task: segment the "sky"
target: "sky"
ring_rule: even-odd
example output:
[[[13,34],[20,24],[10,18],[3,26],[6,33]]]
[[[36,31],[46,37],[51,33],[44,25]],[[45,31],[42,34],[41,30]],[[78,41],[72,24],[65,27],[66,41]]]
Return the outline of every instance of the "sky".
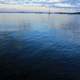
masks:
[[[54,6],[59,7],[74,7],[72,8],[76,7],[80,8],[80,0],[0,0],[0,3],[12,3],[25,4],[27,2],[52,2]]]

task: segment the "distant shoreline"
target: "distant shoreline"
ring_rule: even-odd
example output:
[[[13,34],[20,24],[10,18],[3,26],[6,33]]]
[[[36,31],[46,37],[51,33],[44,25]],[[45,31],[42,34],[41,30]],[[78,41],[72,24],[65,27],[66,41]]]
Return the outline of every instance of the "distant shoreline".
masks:
[[[69,14],[67,15],[79,14],[80,16],[80,12],[71,13],[65,12],[0,12],[1,13],[18,13],[31,14]]]
[[[29,13],[40,14],[80,14],[80,11],[76,11],[74,8],[73,10],[68,8],[69,9],[59,8],[50,7],[42,6],[38,6],[24,5],[12,5],[8,4],[10,5],[6,4],[0,4],[0,13],[27,13],[25,14]]]
[[[55,12],[55,14],[80,14],[80,12],[75,12],[71,13],[67,12]]]

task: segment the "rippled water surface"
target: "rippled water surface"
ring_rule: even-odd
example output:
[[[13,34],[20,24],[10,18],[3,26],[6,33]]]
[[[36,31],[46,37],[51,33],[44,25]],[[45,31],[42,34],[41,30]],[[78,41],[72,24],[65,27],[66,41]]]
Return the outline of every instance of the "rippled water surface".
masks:
[[[4,14],[0,14],[0,75],[0,80],[41,80],[80,80],[80,15],[76,15],[56,14],[20,14],[18,13],[10,14],[2,13]]]

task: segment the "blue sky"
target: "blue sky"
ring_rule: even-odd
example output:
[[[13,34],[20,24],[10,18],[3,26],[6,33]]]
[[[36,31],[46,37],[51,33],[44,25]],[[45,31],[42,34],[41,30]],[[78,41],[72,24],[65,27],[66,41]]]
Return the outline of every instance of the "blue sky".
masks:
[[[80,0],[0,0],[1,2],[6,3],[22,3],[23,4],[27,2],[27,1],[32,2],[30,1],[37,2],[41,2],[39,1],[44,2],[48,1],[53,2],[53,5],[57,7],[80,7]]]

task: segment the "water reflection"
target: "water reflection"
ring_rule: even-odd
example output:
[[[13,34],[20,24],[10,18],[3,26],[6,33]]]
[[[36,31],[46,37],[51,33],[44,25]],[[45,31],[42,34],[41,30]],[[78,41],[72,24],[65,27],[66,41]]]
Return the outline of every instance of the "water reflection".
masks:
[[[80,16],[78,15],[62,15],[54,14],[50,15],[46,14],[0,14],[0,54],[0,66],[1,66],[0,70],[2,70],[1,74],[3,75],[1,76],[7,79],[10,77],[11,80],[15,80],[16,78],[15,73],[19,79],[19,77],[23,77],[22,80],[25,78],[30,80],[31,78],[34,79],[32,80],[37,79],[37,80],[45,78],[46,79],[56,79],[54,80],[62,79],[67,80],[71,79],[75,80],[74,79],[78,80],[80,72],[78,71],[80,71],[79,67],[80,67],[80,45],[80,31],[79,33],[80,27]],[[48,78],[46,77],[47,75],[48,77]],[[35,76],[37,75],[38,77]],[[65,75],[65,79],[64,77]]]

